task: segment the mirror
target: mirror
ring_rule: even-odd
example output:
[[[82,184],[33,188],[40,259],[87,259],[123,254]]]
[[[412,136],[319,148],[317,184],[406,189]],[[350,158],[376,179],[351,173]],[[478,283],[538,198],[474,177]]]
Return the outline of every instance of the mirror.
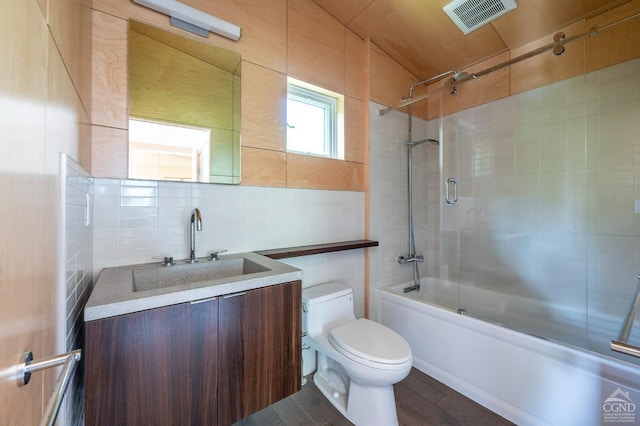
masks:
[[[130,119],[129,124],[129,178],[136,179],[190,181],[239,184],[240,180],[240,105],[241,59],[239,54],[200,42],[136,21],[130,21],[128,58],[129,74]]]

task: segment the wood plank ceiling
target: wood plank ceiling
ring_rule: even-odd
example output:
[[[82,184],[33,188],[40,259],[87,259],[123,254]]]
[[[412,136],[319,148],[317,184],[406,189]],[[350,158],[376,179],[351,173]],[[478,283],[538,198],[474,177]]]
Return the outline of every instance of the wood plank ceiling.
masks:
[[[518,8],[465,36],[441,8],[451,0],[312,0],[362,38],[368,38],[419,79],[423,80],[451,69],[462,70],[467,66],[543,36],[565,26],[596,15],[630,0],[516,0]]]

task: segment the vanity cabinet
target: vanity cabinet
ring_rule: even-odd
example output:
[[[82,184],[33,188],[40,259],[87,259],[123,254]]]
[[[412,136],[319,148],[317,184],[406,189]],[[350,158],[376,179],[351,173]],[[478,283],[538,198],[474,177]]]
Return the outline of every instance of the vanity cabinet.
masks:
[[[248,291],[86,322],[84,355],[86,388],[85,419],[86,425],[229,425],[299,390],[301,382],[301,281],[295,281]]]

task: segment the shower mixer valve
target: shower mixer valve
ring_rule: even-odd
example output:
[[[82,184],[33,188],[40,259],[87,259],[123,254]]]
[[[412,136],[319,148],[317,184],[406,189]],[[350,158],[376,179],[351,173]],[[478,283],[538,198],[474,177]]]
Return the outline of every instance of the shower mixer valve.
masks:
[[[414,255],[402,256],[402,255],[397,257],[397,262],[400,264],[404,264],[414,262],[420,262],[420,263],[424,262],[424,257],[421,255]]]

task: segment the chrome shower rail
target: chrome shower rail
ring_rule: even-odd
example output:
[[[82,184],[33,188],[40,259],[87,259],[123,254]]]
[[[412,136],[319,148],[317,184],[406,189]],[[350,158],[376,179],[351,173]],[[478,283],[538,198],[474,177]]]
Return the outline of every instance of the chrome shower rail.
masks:
[[[37,361],[33,361],[33,356],[32,352],[25,353],[24,362],[18,366],[18,385],[23,386],[29,384],[31,373],[63,365],[64,366],[56,382],[51,396],[46,407],[40,426],[50,426],[54,424],[67,387],[79,360],[81,359],[81,350],[79,349],[67,353],[50,357]]]
[[[634,297],[628,311],[622,326],[617,340],[611,340],[610,345],[611,350],[612,350],[636,357],[640,357],[640,347],[638,347],[628,344],[628,340],[632,329],[638,306],[640,303],[640,274],[636,277],[638,281]]]

